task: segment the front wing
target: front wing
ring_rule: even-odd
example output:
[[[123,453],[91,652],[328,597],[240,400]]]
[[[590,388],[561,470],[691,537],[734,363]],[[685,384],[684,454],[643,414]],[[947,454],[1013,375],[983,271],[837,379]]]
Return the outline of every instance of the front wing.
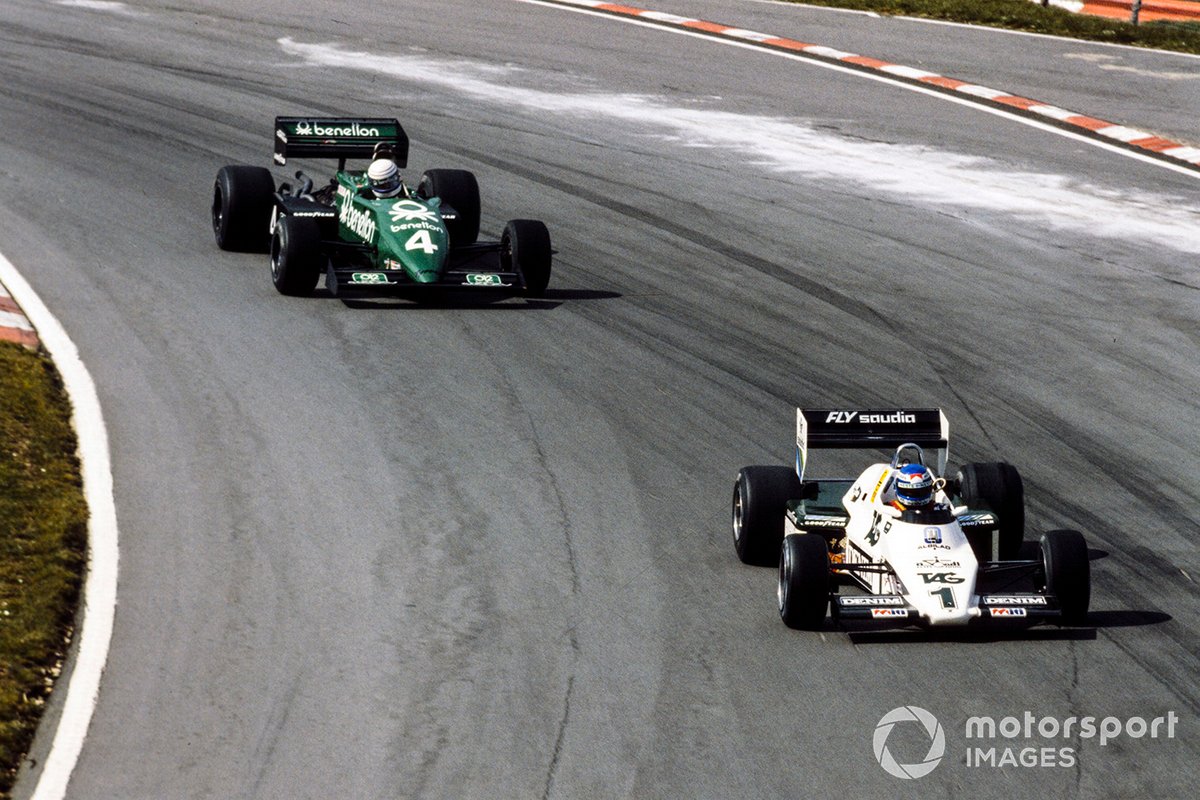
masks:
[[[522,278],[518,273],[501,269],[499,242],[482,242],[453,249],[449,257],[449,263],[438,280],[430,283],[418,283],[412,280],[401,267],[381,270],[354,264],[355,259],[331,258],[326,275],[326,287],[336,296],[351,294],[400,294],[412,291],[431,290],[485,290],[513,292],[522,289]],[[366,250],[361,246],[328,242],[329,251]]]
[[[1012,621],[1031,623],[1056,619],[1062,615],[1056,598],[1051,595],[1032,593],[1011,593],[1007,594],[987,594],[979,596],[978,615],[971,618],[971,623],[982,624],[991,622]],[[918,611],[900,595],[844,595],[836,594],[831,596],[830,611],[832,619],[869,620],[905,624],[919,622]]]

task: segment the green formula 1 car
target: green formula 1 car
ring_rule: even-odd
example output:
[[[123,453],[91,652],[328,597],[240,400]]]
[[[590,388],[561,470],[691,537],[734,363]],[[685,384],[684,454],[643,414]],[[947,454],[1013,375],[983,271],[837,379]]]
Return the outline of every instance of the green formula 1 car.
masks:
[[[509,220],[499,241],[479,241],[480,201],[477,181],[471,172],[454,169],[428,169],[414,189],[399,179],[398,168],[406,166],[409,144],[407,135],[397,119],[277,117],[275,121],[275,162],[281,166],[290,158],[338,158],[338,170],[325,186],[315,189],[312,179],[296,171],[297,184],[282,183],[277,187],[269,169],[252,166],[225,166],[217,173],[212,200],[212,224],[218,246],[226,251],[269,252],[272,279],[277,291],[287,295],[310,295],[324,274],[327,288],[334,295],[402,294],[423,289],[487,290],[541,296],[549,283],[553,250],[545,224],[535,220]],[[369,170],[346,170],[346,159],[371,159]]]

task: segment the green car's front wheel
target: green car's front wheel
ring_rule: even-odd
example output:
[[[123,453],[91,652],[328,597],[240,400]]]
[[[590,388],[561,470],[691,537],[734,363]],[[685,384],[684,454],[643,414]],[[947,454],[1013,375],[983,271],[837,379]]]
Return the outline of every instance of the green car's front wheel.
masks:
[[[321,232],[316,220],[283,216],[278,219],[270,244],[272,282],[281,294],[296,296],[308,295],[313,292],[319,279],[324,261],[321,245]]]
[[[523,290],[527,296],[538,297],[544,293],[548,285],[551,272],[552,250],[549,232],[544,223],[536,220],[511,220],[506,225],[501,241],[501,268],[505,271],[516,271],[521,277]]]

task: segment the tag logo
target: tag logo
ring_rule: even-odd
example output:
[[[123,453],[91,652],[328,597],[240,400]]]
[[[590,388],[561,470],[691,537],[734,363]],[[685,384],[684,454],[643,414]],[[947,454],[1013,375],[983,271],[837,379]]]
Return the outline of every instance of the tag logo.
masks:
[[[925,584],[962,584],[966,579],[948,572],[938,572],[934,573],[924,572],[919,573]]]

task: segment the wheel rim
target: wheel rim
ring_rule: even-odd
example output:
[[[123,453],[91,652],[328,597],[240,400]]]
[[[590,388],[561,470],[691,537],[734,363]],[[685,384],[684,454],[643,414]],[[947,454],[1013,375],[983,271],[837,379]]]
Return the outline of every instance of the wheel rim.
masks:
[[[279,268],[278,261],[280,256],[281,250],[278,233],[272,237],[271,244],[271,253],[270,264],[272,279],[277,281],[279,276]]]
[[[514,264],[512,242],[507,230],[502,236],[500,254],[502,271],[514,271]]]
[[[222,201],[221,192],[219,186],[215,186],[212,207],[212,220],[214,232],[220,233],[223,220]]]
[[[1035,586],[1040,585],[1041,591],[1046,592],[1053,593],[1055,589],[1052,583],[1052,569],[1051,556],[1046,545],[1042,547],[1040,572],[1035,572],[1033,577]]]
[[[789,577],[791,570],[791,556],[788,548],[785,543],[783,550],[782,557],[779,569],[779,578],[777,592],[778,606],[782,614],[787,604],[789,584]]]
[[[742,530],[743,506],[740,487],[735,489],[733,501],[732,523],[733,535],[735,542],[741,542]]]

